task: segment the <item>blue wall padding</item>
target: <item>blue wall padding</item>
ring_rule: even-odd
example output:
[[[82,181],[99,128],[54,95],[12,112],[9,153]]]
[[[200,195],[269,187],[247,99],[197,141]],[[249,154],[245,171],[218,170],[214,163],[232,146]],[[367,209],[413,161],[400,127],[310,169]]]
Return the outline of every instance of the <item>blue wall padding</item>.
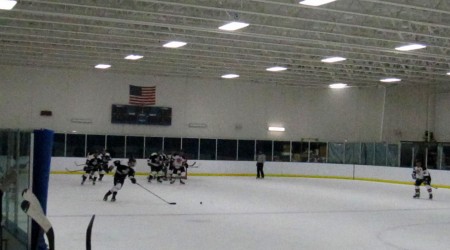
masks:
[[[54,131],[49,130],[45,129],[39,130],[34,130],[34,145],[33,168],[33,183],[32,190],[40,202],[45,214],[47,210],[47,202],[51,159],[53,143]],[[47,248],[44,238],[43,233],[37,224],[33,222],[32,226],[31,249],[46,250]]]

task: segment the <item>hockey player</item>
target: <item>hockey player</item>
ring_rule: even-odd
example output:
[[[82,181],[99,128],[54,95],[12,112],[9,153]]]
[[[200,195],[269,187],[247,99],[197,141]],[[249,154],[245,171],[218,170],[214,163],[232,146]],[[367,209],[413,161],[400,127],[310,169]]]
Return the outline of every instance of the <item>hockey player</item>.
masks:
[[[152,179],[156,177],[156,180],[160,183],[162,183],[161,179],[162,173],[163,175],[162,168],[164,163],[163,162],[160,155],[157,153],[155,152],[151,154],[147,161],[148,163],[148,165],[151,169],[151,171],[147,179],[148,179],[148,182],[151,182]]]
[[[99,157],[101,160],[101,164],[99,174],[99,181],[102,181],[103,178],[106,173],[109,173],[109,162],[111,159],[110,153],[108,152],[104,149],[102,153],[99,156]]]
[[[109,196],[112,194],[111,202],[112,200],[112,202],[116,201],[116,197],[117,193],[122,187],[124,183],[126,177],[128,176],[130,180],[133,184],[136,184],[136,180],[134,176],[135,174],[135,170],[133,169],[136,163],[136,159],[130,158],[128,162],[128,165],[122,165],[120,161],[121,160],[118,160],[114,161],[114,167],[116,168],[114,176],[114,185],[104,196],[103,201],[107,201]]]
[[[429,194],[429,199],[433,199],[433,197],[431,185],[431,177],[429,172],[426,167],[422,165],[422,161],[418,160],[417,159],[415,167],[413,168],[412,177],[415,181],[415,194],[412,198],[420,198],[420,186],[423,182],[424,183]]]
[[[186,159],[181,155],[177,153],[175,153],[172,157],[170,171],[173,177],[174,176],[176,177],[174,178],[172,178],[170,183],[173,184],[175,181],[175,178],[178,178],[180,180],[180,184],[185,184],[185,182],[181,179],[184,178],[186,175],[186,168],[185,170],[186,163]]]
[[[168,172],[170,165],[171,157],[170,157],[163,152],[160,153],[160,157],[162,164],[162,172],[163,180],[165,180],[166,181],[168,176]]]
[[[85,172],[82,177],[82,180],[81,185],[82,183],[82,186],[88,177],[93,180],[93,184],[94,186],[98,177],[98,172],[101,165],[100,162],[101,159],[98,158],[98,154],[96,153],[93,154],[88,156],[88,158],[86,161],[86,165],[83,169]]]

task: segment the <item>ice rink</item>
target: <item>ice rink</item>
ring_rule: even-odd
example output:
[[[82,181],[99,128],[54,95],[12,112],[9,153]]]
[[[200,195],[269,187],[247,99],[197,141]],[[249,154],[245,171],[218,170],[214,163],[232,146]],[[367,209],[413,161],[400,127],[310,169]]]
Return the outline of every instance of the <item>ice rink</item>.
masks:
[[[133,184],[128,180],[117,196],[117,202],[103,201],[103,196],[112,186],[112,176],[107,176],[95,185],[88,182],[81,186],[81,175],[51,175],[48,202],[48,216],[54,227],[56,240],[56,249],[73,250],[85,249],[86,228],[92,215],[96,215],[92,236],[92,250],[146,250],[150,249],[167,250],[199,250],[203,249],[232,250],[315,249],[378,249],[441,249],[450,249],[450,189],[434,189],[434,200],[429,200],[425,188],[421,189],[422,199],[413,199],[414,186],[348,180],[297,178],[276,178],[256,179],[252,177],[189,177],[185,185],[165,183],[147,183],[144,176],[136,176],[139,183],[164,199],[178,204],[169,205],[141,187]]]

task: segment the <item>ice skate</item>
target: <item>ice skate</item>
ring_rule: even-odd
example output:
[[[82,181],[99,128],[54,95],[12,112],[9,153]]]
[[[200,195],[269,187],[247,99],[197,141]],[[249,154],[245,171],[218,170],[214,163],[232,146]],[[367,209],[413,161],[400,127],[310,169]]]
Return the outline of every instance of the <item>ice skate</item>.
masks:
[[[104,196],[103,200],[106,201],[108,200],[109,195],[111,195],[111,193],[109,190]]]
[[[170,184],[174,184],[175,183],[175,179],[172,179],[170,182]]]
[[[412,197],[416,199],[420,198],[420,194],[418,193],[417,193]]]
[[[185,184],[185,182],[180,179],[180,184]]]
[[[433,194],[431,192],[429,195],[429,199],[432,200],[433,198]]]

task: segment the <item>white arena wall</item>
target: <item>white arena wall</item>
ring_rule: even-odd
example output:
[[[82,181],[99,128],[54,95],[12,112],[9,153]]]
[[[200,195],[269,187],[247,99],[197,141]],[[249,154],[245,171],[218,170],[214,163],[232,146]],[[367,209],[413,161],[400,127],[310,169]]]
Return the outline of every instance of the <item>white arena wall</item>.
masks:
[[[379,181],[397,183],[412,183],[411,174],[412,170],[410,168],[388,167],[360,165],[338,164],[314,163],[273,162],[265,162],[264,173],[269,176],[292,177],[334,178],[359,179],[374,181]],[[189,174],[196,175],[240,175],[245,176],[252,175],[256,175],[256,163],[252,161],[216,161],[190,160],[189,164],[196,162],[197,168],[188,168]],[[85,158],[57,157],[52,157],[51,166],[52,173],[67,173],[66,168],[73,170],[83,168],[75,166],[75,162],[79,164],[84,163]],[[436,170],[430,170],[432,177],[432,184],[450,188],[450,171]],[[146,174],[150,171],[145,159],[137,159],[136,170],[139,174]],[[124,164],[127,159],[121,159]]]
[[[303,138],[316,138],[321,141],[391,142],[396,143],[402,140],[411,141],[420,141],[425,130],[434,131],[436,105],[446,105],[441,101],[434,102],[436,90],[430,87],[407,86],[407,85],[380,87],[374,86],[335,90],[327,88],[311,88],[252,83],[236,80],[159,77],[148,75],[118,74],[95,70],[85,71],[5,66],[0,68],[0,116],[2,120],[0,128],[27,129],[47,128],[59,132],[93,134],[128,135],[139,135],[167,137],[237,139],[282,140],[298,141]],[[129,84],[141,86],[156,86],[156,106],[172,107],[172,126],[119,125],[111,123],[111,104],[128,104]],[[286,127],[285,133],[267,132],[268,125]],[[439,126],[436,139],[450,132],[450,128]],[[205,123],[207,128],[189,128],[188,123]],[[439,112],[448,118],[439,118],[438,125],[450,119],[450,112]],[[54,112],[51,117],[40,116],[42,109]],[[88,120],[92,123],[74,123],[72,119]],[[443,106],[440,110],[449,110]]]

